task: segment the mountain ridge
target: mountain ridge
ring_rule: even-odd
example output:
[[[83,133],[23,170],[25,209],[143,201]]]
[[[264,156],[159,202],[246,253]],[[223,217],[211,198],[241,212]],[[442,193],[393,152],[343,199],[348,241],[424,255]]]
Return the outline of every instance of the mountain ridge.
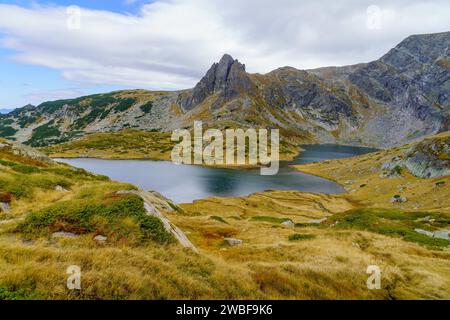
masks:
[[[283,138],[294,142],[350,144],[383,148],[407,143],[423,136],[449,130],[450,82],[450,32],[441,33],[409,36],[379,59],[371,62],[340,67],[327,67],[309,70],[299,70],[292,67],[282,67],[265,74],[251,74],[246,72],[245,65],[226,54],[210,68],[194,88],[172,92],[138,90],[118,91],[65,100],[45,102],[36,107],[28,105],[0,117],[0,136],[5,137],[36,146],[41,146],[73,140],[90,133],[117,131],[127,128],[168,132],[180,128],[191,128],[194,120],[202,120],[207,126],[222,129],[229,127],[256,127],[279,128]]]

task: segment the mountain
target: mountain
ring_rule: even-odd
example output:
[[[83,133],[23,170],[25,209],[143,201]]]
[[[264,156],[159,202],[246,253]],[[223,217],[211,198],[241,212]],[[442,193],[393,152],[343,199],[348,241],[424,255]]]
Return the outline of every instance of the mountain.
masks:
[[[0,114],[5,114],[9,113],[15,109],[12,109],[0,108]]]
[[[282,67],[266,74],[251,74],[246,72],[245,65],[226,54],[207,71],[205,75],[193,89],[171,92],[138,90],[120,91],[83,97],[75,99],[46,102],[36,106],[29,105],[15,110],[7,115],[0,116],[0,136],[7,137],[35,146],[42,146],[71,140],[89,133],[115,131],[127,128],[168,132],[178,128],[191,128],[194,120],[202,120],[207,126],[221,129],[229,127],[256,127],[279,128],[283,138],[295,142],[337,143],[378,147],[382,148],[404,144],[427,135],[449,130],[450,82],[450,32],[410,36],[378,60],[369,63],[340,67],[329,67],[310,70],[300,70],[290,67]]]

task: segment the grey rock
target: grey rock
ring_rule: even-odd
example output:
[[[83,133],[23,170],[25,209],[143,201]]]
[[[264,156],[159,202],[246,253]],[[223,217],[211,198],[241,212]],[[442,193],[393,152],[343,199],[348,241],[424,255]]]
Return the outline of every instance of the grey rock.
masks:
[[[10,212],[10,208],[11,209],[9,204],[8,203],[0,202],[0,212],[4,212],[6,213]]]
[[[435,231],[434,233],[434,237],[437,238],[444,239],[450,241],[450,230],[445,230],[441,231]]]
[[[325,221],[327,220],[326,216],[325,218],[319,219],[313,219],[308,221],[307,223],[314,224],[320,224]]]
[[[107,237],[102,235],[98,235],[94,237],[93,240],[100,242],[105,242],[107,241]]]
[[[431,232],[421,229],[416,228],[415,231],[415,232],[426,235],[430,237],[432,237],[435,235],[433,234],[435,233]]]
[[[22,243],[26,245],[31,245],[35,244],[35,241],[34,241],[30,239],[21,239]]]
[[[225,54],[218,63],[213,64],[206,74],[194,88],[192,92],[181,98],[180,105],[185,110],[189,110],[200,104],[209,96],[216,93],[220,93],[220,97],[213,103],[217,105],[230,99],[236,96],[241,92],[249,91],[252,87],[252,83],[245,70],[245,65],[241,64],[238,60],[234,60],[230,55]]]
[[[288,220],[281,223],[281,224],[288,227],[294,227],[295,225],[295,224],[292,220]]]
[[[422,234],[432,237],[442,239],[450,241],[450,230],[444,230],[436,231],[432,232],[421,229],[415,229],[416,232]]]
[[[52,234],[52,238],[77,238],[80,236],[73,233],[67,232],[56,232]]]
[[[390,170],[388,176],[392,176],[398,173],[398,168],[403,168],[408,170],[412,174],[420,178],[431,178],[442,177],[450,174],[450,138],[441,139],[436,138],[432,139],[426,139],[420,142],[406,152],[402,157],[398,156],[383,164],[382,167],[383,170]]]
[[[68,190],[59,185],[58,184],[55,188],[55,191],[62,192],[69,192]]]
[[[233,238],[225,238],[224,240],[228,245],[233,246],[240,245],[244,242],[242,240]]]
[[[391,198],[390,202],[393,203],[403,203],[407,202],[407,198],[402,196],[398,196],[398,197],[395,196]]]

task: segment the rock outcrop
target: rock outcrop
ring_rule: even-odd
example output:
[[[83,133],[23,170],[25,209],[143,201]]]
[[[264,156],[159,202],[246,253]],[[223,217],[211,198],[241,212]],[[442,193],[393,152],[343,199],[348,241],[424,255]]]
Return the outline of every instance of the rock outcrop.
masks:
[[[220,59],[219,63],[214,63],[205,75],[190,93],[180,99],[180,104],[183,110],[190,110],[200,104],[210,95],[218,94],[219,96],[215,103],[213,104],[212,109],[219,104],[229,100],[237,95],[251,91],[252,87],[252,83],[245,69],[245,65],[241,64],[238,60],[234,60],[230,55],[226,54]]]
[[[415,176],[422,178],[431,178],[442,177],[450,174],[450,136],[443,136],[430,139],[426,139],[408,149],[402,156],[398,156],[383,164],[382,170],[390,172],[399,175],[402,168],[406,169]]]

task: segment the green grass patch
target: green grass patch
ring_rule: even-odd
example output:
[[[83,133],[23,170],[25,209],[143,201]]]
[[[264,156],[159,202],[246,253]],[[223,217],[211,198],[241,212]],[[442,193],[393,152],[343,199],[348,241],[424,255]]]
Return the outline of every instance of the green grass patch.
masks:
[[[210,216],[209,219],[221,222],[222,223],[228,224],[228,223],[223,217],[217,216]]]
[[[34,290],[23,288],[11,288],[4,286],[0,286],[0,300],[34,300],[41,299],[42,297],[41,293],[38,292]]]
[[[267,222],[279,224],[291,220],[288,218],[282,218],[267,216],[255,216],[250,219],[252,221],[254,221]]]
[[[326,225],[330,226],[337,222],[336,228],[347,228],[363,230],[394,237],[399,237],[406,241],[414,242],[432,248],[439,248],[446,247],[450,244],[447,240],[430,237],[416,232],[416,228],[430,231],[434,231],[439,229],[448,227],[450,224],[450,216],[445,214],[425,212],[409,212],[393,209],[362,208],[364,209],[357,209],[337,214],[331,217],[326,221]]]
[[[314,239],[316,236],[312,234],[302,234],[296,233],[294,234],[293,234],[288,237],[289,241],[309,240]]]
[[[118,112],[123,112],[127,110],[136,103],[136,99],[132,98],[127,98],[119,101],[119,102],[114,108],[115,111]]]
[[[14,135],[18,130],[15,129],[9,126],[0,126],[0,136],[3,137],[10,137]]]
[[[42,146],[47,144],[46,140],[53,138],[58,138],[61,134],[61,133],[57,127],[55,127],[55,123],[53,119],[51,121],[34,129],[32,133],[32,137],[24,144],[28,144],[34,147],[37,147]]]
[[[71,232],[78,234],[84,234],[93,233],[105,235],[112,241],[124,241],[137,245],[150,240],[160,243],[170,243],[174,241],[173,237],[166,231],[163,224],[158,218],[147,215],[143,201],[140,197],[133,195],[120,195],[112,194],[96,201],[88,200],[74,200],[58,203],[40,211],[29,214],[24,221],[18,226],[16,231],[31,236],[47,236],[54,232],[62,231]]]
[[[152,110],[153,106],[153,101],[150,101],[140,106],[141,111],[145,113],[149,113]]]
[[[34,173],[40,172],[40,168],[39,168],[35,166],[25,165],[20,163],[12,162],[14,161],[2,160],[0,158],[0,163],[1,165],[9,167],[15,171],[21,173],[29,174]]]

